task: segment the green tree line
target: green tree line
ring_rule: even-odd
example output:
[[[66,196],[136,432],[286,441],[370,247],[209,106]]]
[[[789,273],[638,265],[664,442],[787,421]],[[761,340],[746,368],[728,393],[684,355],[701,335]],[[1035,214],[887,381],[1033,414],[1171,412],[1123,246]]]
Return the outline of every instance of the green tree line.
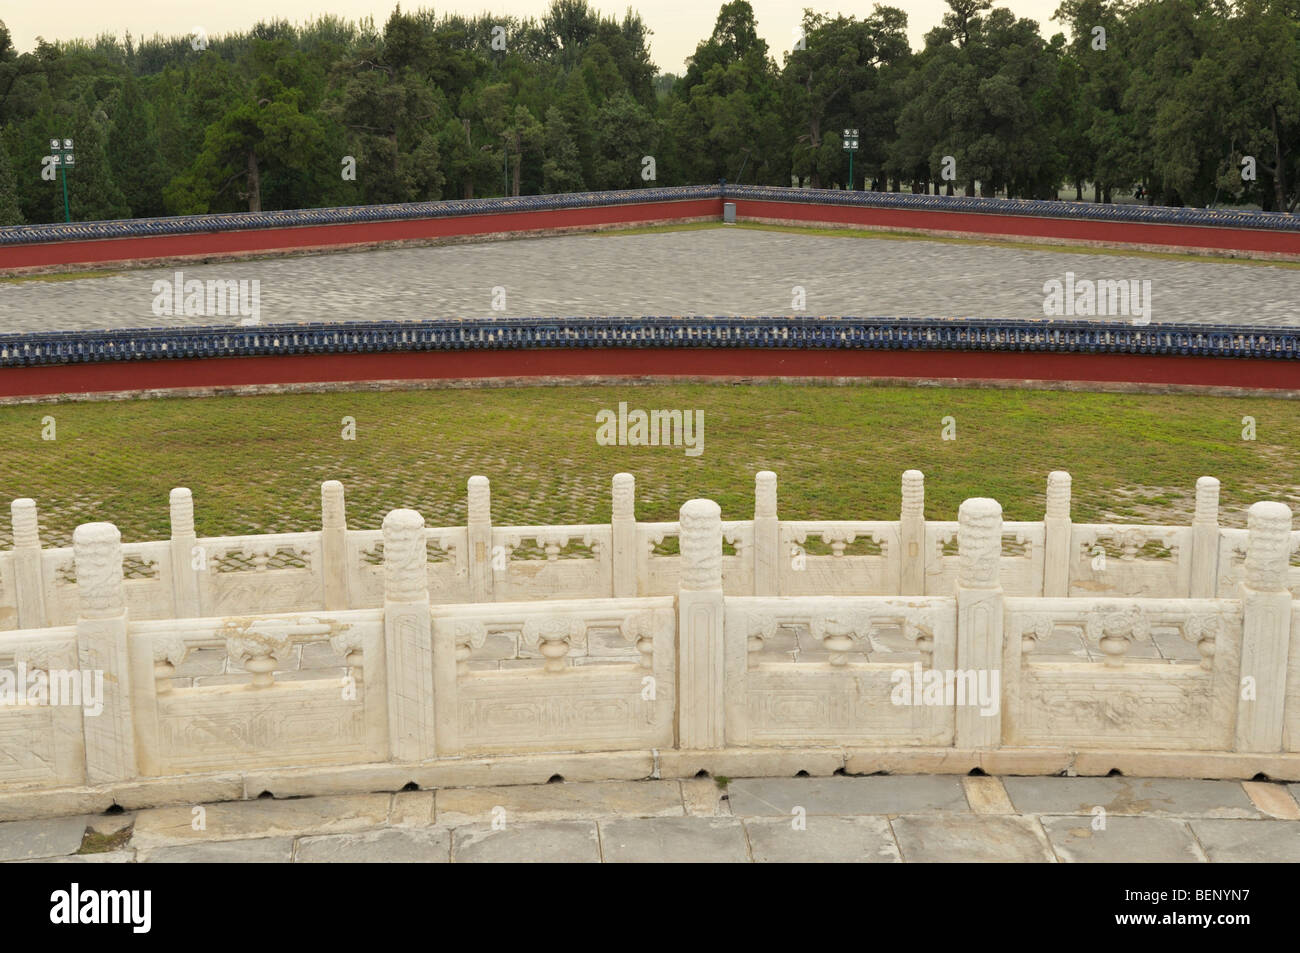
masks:
[[[1300,0],[1063,0],[1054,18],[1069,30],[1044,39],[1038,24],[984,0],[954,0],[918,51],[909,47],[905,12],[879,3],[865,18],[805,10],[800,33],[779,65],[761,37],[748,0],[726,2],[680,76],[659,72],[650,59],[647,24],[631,9],[621,18],[600,15],[583,0],[554,0],[541,20],[394,10],[382,27],[325,16],[300,27],[274,20],[228,36],[45,42],[21,54],[0,22],[0,224],[63,220],[62,189],[40,175],[51,137],[73,138],[77,163],[66,179],[74,219],[89,220],[227,211],[299,208],[728,182],[1054,199],[1063,187],[1096,202],[1134,194],[1169,205],[1250,204],[1290,212],[1300,203]],[[861,132],[851,183],[839,133],[847,126]]]

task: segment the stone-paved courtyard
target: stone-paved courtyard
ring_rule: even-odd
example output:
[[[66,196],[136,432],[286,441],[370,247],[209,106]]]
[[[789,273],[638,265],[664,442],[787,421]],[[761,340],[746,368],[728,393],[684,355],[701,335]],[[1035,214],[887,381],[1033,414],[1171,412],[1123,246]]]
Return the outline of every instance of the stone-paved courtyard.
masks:
[[[276,800],[272,798],[145,810],[123,814],[0,823],[0,861],[13,862],[692,862],[1280,862],[1300,861],[1300,786],[1260,782],[1089,777],[969,777],[927,776],[658,780],[450,789]]]
[[[133,270],[102,277],[54,281],[0,282],[0,332],[172,326],[238,323],[238,317],[156,316],[152,311],[155,280],[171,282],[179,269],[187,280],[259,280],[261,323],[527,316],[780,315],[793,314],[793,288],[803,287],[807,299],[802,313],[824,315],[1043,319],[1044,283],[1072,272],[1082,280],[1151,280],[1151,322],[1300,325],[1294,303],[1297,271],[1277,266],[1106,255],[968,243],[844,237],[720,227],[711,229],[623,235],[577,235]],[[505,288],[504,310],[493,310],[493,288]]]

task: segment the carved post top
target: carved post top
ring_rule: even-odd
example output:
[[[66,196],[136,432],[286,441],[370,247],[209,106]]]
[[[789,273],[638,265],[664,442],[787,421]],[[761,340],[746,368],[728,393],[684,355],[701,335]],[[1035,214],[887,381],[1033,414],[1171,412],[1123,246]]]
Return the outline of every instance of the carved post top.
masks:
[[[30,498],[18,498],[11,503],[11,513],[14,548],[40,548],[37,507],[35,501]]]
[[[1218,524],[1218,519],[1220,488],[1220,480],[1207,476],[1203,476],[1197,479],[1196,487],[1194,523],[1207,524]]]
[[[775,472],[765,470],[757,473],[755,479],[755,507],[754,518],[777,518],[777,476]]]
[[[713,500],[693,499],[682,505],[679,515],[680,522],[681,588],[692,591],[722,590],[722,532],[720,507]]]
[[[346,515],[344,486],[339,480],[329,480],[322,483],[321,488],[322,525],[323,529],[346,529]]]
[[[125,608],[125,595],[122,562],[121,535],[113,523],[97,522],[78,525],[73,534],[74,560],[80,603],[80,616],[87,618],[108,618],[121,614]]]
[[[427,555],[424,518],[416,510],[398,509],[388,513],[383,522],[385,597],[388,602],[406,603],[428,601]]]
[[[480,475],[470,477],[467,490],[468,494],[468,520],[470,524],[491,524],[490,484],[488,478]]]
[[[612,479],[612,519],[616,521],[635,521],[635,478],[633,474],[627,473],[616,473]]]
[[[1288,506],[1279,502],[1257,502],[1248,509],[1246,560],[1244,566],[1246,587],[1259,592],[1277,592],[1286,590],[1290,556],[1292,512]]]
[[[903,472],[901,487],[901,515],[903,519],[924,518],[924,476],[921,470],[910,469]]]
[[[1070,519],[1072,479],[1068,472],[1059,470],[1049,473],[1047,482],[1045,519]]]
[[[195,536],[193,500],[191,491],[187,488],[177,487],[170,490],[169,499],[171,534],[172,539]]]
[[[960,505],[958,516],[958,534],[959,564],[958,583],[962,588],[985,589],[998,588],[1001,553],[1002,510],[998,501],[987,498],[969,498]]]

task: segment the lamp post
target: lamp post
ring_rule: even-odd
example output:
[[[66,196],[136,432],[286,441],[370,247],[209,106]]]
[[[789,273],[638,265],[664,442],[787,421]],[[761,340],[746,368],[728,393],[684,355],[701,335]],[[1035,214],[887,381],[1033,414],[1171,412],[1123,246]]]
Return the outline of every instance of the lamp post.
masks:
[[[59,139],[51,138],[50,142],[51,152],[54,158],[54,165],[60,167],[62,174],[62,183],[65,212],[65,221],[70,222],[70,211],[68,199],[66,174],[68,168],[75,165],[75,157],[73,151],[73,140],[69,138]]]
[[[849,191],[854,189],[853,165],[854,153],[859,149],[859,130],[855,128],[851,129],[847,128],[843,130],[843,139],[842,146],[844,150],[848,152],[850,160],[849,165]]]

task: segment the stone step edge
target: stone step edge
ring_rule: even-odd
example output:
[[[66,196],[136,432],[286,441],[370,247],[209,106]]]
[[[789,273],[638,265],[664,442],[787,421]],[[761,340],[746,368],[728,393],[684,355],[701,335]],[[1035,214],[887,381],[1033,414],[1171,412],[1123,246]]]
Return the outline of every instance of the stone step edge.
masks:
[[[717,778],[898,774],[968,775],[977,769],[990,776],[1104,776],[1118,771],[1123,776],[1239,780],[1300,781],[1300,752],[1260,753],[1123,749],[1075,749],[1060,747],[1007,747],[996,749],[848,747],[734,748],[711,750],[639,750],[612,752],[508,755],[490,758],[439,759],[402,765],[387,763],[258,769],[139,779],[105,785],[0,789],[0,822],[103,812],[116,805],[127,812],[149,808],[256,799],[264,793],[283,798],[395,792],[415,783],[421,789],[543,784],[557,777],[574,782],[694,778],[702,772]]]

